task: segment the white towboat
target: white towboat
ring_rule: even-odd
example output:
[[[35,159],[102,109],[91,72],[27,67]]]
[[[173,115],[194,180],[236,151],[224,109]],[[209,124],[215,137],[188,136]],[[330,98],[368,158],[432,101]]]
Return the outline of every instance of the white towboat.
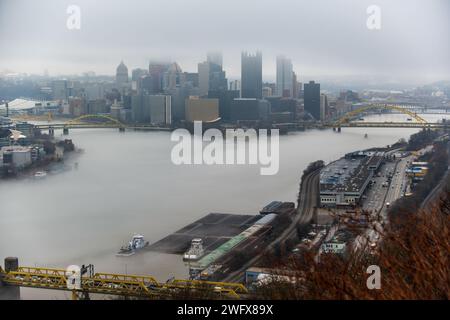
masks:
[[[46,177],[47,175],[48,174],[44,171],[38,171],[34,174],[34,178],[37,179],[42,179]]]
[[[183,260],[188,261],[194,261],[198,260],[204,255],[203,240],[200,238],[193,238],[191,242],[191,246],[189,250],[184,254],[183,259]]]
[[[122,247],[116,255],[117,256],[130,256],[134,254],[138,251],[148,246],[150,242],[146,241],[145,242],[144,236],[140,234],[137,234],[133,236],[131,241],[127,245]]]

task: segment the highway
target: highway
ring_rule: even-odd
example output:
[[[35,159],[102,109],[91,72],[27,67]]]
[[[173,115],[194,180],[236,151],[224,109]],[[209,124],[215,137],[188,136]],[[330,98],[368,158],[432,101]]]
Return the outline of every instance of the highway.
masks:
[[[259,259],[268,251],[273,249],[278,244],[285,240],[296,236],[297,225],[307,225],[313,217],[314,209],[317,205],[319,189],[319,184],[320,170],[313,171],[304,177],[304,181],[302,183],[300,194],[300,202],[297,211],[292,220],[292,223],[275,239],[269,244],[265,250],[251,259],[237,270],[229,274],[223,281],[231,281],[236,282],[241,281],[244,273],[248,268],[256,264]]]

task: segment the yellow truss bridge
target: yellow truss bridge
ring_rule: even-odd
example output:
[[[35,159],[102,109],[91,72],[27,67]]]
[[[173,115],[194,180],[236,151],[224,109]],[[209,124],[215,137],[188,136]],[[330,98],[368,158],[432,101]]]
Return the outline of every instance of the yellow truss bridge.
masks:
[[[120,128],[124,128],[126,126],[122,122],[110,116],[106,115],[101,115],[97,114],[93,115],[89,114],[87,115],[83,115],[81,116],[66,122],[63,124],[67,127],[85,125],[89,125],[93,122],[87,122],[84,120],[107,120],[100,123],[96,122],[94,123],[98,126],[100,125],[111,126],[115,126]]]
[[[372,105],[365,106],[352,111],[347,113],[335,122],[334,125],[335,127],[339,127],[348,123],[356,116],[367,111],[372,110],[386,109],[391,110],[397,111],[404,114],[409,116],[415,119],[417,123],[425,125],[427,124],[427,121],[415,113],[399,105],[391,104],[370,104]]]
[[[73,299],[91,294],[101,294],[121,296],[135,297],[147,299],[169,299],[180,294],[191,292],[193,296],[197,293],[200,295],[220,298],[237,299],[249,292],[243,284],[237,283],[216,282],[208,281],[175,279],[165,283],[158,282],[154,277],[150,276],[130,275],[106,273],[96,273],[90,276],[82,276],[80,289],[75,290],[69,289],[67,284],[68,278],[66,270],[60,269],[32,267],[18,267],[16,270],[7,272],[0,267],[0,282],[6,285],[44,289],[71,291]]]

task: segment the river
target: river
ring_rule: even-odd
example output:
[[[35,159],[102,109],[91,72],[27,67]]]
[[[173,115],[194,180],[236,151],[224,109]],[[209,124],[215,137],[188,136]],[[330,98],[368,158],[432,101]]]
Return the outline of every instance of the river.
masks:
[[[255,214],[271,200],[295,201],[302,172],[310,162],[320,159],[329,162],[355,150],[388,145],[407,137],[419,129],[344,128],[340,134],[329,130],[313,130],[293,133],[280,137],[280,166],[278,174],[271,176],[261,176],[259,165],[236,165],[226,166],[188,165],[175,166],[170,159],[170,152],[175,143],[170,141],[170,133],[160,132],[132,132],[120,133],[116,130],[104,129],[71,130],[69,136],[84,153],[68,160],[68,165],[78,162],[78,168],[35,181],[21,180],[0,182],[0,259],[9,256],[17,256],[21,265],[65,268],[72,264],[95,264],[95,271],[135,274],[150,274],[163,282],[171,276],[186,277],[188,272],[180,256],[148,252],[127,258],[114,256],[116,252],[135,233],[143,233],[151,243],[160,239],[210,212]],[[21,289],[22,299],[43,298],[57,299],[70,298],[70,293],[31,289]],[[366,116],[366,121],[405,121],[405,115]],[[435,121],[443,116],[425,115],[425,119]],[[63,135],[60,130],[55,135]]]

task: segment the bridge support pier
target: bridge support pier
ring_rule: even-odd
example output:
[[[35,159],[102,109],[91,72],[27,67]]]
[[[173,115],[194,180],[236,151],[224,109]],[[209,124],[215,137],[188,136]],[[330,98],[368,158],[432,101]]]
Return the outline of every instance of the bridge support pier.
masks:
[[[63,135],[68,135],[69,133],[69,129],[65,127],[64,129],[63,127]]]
[[[123,127],[119,127],[119,132],[125,132],[125,128]]]
[[[54,135],[54,129],[55,128],[51,127],[49,129],[49,135],[53,137]]]
[[[7,286],[3,284],[2,279],[3,274],[0,274],[0,300],[20,300],[20,287],[18,286]],[[5,272],[16,271],[18,270],[18,258],[14,257],[8,257],[4,259]]]

